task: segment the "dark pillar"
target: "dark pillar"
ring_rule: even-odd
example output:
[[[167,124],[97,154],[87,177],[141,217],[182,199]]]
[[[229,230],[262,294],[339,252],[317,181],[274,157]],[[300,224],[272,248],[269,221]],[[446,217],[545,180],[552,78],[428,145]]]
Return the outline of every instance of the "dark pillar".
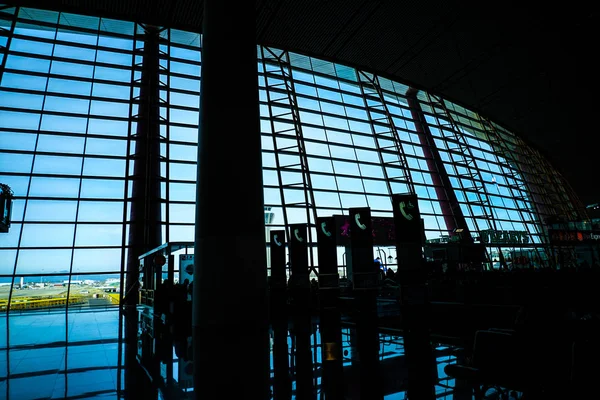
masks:
[[[269,398],[269,349],[266,254],[261,145],[259,122],[255,4],[251,2],[232,3],[206,0],[203,13],[202,74],[198,151],[197,202],[195,225],[195,267],[199,274],[194,283],[193,311],[194,385],[197,399],[242,398],[265,399]],[[224,209],[224,204],[235,205]]]
[[[344,400],[343,367],[341,315],[339,309],[339,282],[336,239],[335,233],[336,229],[334,217],[319,217],[317,221],[317,231],[319,274],[320,326],[322,349],[322,390],[327,400]]]
[[[126,281],[124,300],[125,332],[125,391],[139,397],[139,388],[148,387],[142,383],[145,378],[140,374],[136,357],[137,349],[138,317],[136,307],[138,302],[139,278],[139,256],[161,244],[160,165],[160,149],[159,136],[160,132],[159,87],[159,31],[153,27],[147,27],[144,36],[143,56],[138,105],[137,128],[132,140],[134,146],[133,163],[132,190],[127,260]]]
[[[372,220],[369,207],[348,209],[351,223],[351,239],[353,267],[353,292],[356,303],[356,326],[359,364],[360,388],[360,399],[369,399],[376,400],[383,399],[382,385],[380,373],[379,356],[379,340],[377,310],[377,297],[379,281],[379,267],[375,264],[373,254]]]
[[[408,367],[408,397],[412,399],[431,400],[435,399],[435,365],[432,350],[428,322],[430,315],[430,311],[426,279],[427,273],[424,268],[424,261],[422,257],[422,237],[421,232],[423,228],[420,222],[420,215],[417,196],[413,194],[404,195],[394,194],[392,200],[396,235],[398,260],[398,268],[397,272],[401,288],[399,300],[401,311],[405,354]]]
[[[470,233],[463,214],[438,151],[433,137],[426,121],[424,114],[417,97],[418,90],[413,88],[409,88],[406,93],[407,99],[417,132],[432,180],[435,186],[435,189],[449,234],[453,237],[455,228],[463,228],[463,233],[462,237],[470,239]]]
[[[292,224],[290,228],[290,261],[291,267],[290,290],[290,310],[292,318],[292,327],[295,340],[295,364],[296,386],[296,399],[301,400],[314,399],[312,352],[311,347],[311,317],[309,307],[309,301],[311,293],[309,278],[308,251],[307,242],[307,224]]]
[[[286,278],[285,231],[270,231],[270,255],[271,262],[270,297],[270,318],[273,335],[273,365],[274,375],[273,384],[274,400],[291,400],[291,380],[289,368],[287,295]]]

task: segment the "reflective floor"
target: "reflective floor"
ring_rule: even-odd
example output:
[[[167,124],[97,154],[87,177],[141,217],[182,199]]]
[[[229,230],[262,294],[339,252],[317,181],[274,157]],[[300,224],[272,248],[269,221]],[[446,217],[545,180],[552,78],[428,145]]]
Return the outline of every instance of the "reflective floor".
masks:
[[[26,313],[10,316],[8,326],[6,317],[0,318],[3,339],[0,349],[0,399],[14,400],[78,398],[113,399],[117,398],[118,345],[118,314],[116,310],[106,311],[69,313],[67,319],[63,310],[43,313]]]
[[[44,399],[118,399],[117,388],[121,380],[117,380],[118,368],[118,311],[97,311],[91,312],[70,313],[66,324],[64,312],[25,314],[10,317],[8,328],[6,317],[0,318],[0,326],[7,334],[0,346],[0,399],[15,400]],[[401,336],[379,333],[379,359],[381,370],[384,399],[406,399],[407,373],[404,358],[404,344]],[[454,363],[462,356],[462,349],[434,344],[437,369],[437,384],[435,388],[438,399],[449,400],[472,399],[469,389],[457,389],[455,380],[444,375],[444,368],[447,364]],[[356,384],[356,359],[355,330],[351,327],[342,327],[344,385],[350,389]],[[319,326],[313,323],[310,339],[313,390],[320,398],[322,369],[321,336]],[[296,398],[296,377],[297,369],[296,338],[287,333],[288,358],[292,380],[292,399]],[[176,361],[173,370],[175,379],[180,380],[186,375],[185,367]],[[273,366],[273,353],[271,350],[271,378],[276,375]]]

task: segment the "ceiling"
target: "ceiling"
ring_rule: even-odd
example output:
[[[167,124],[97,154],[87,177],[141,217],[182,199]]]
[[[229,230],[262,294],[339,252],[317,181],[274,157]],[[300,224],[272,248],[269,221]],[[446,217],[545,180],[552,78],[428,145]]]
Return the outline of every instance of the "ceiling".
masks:
[[[600,201],[599,180],[595,170],[597,147],[594,139],[597,131],[595,118],[598,84],[596,62],[598,13],[582,3],[570,2],[568,7],[553,8],[547,5],[537,8],[526,3],[491,3],[495,8],[480,3],[450,0],[257,0],[257,42],[270,45],[364,69],[442,95],[447,99],[481,113],[514,132],[541,151],[568,180],[586,205]],[[196,0],[21,0],[8,3],[122,19],[201,32],[202,1]]]

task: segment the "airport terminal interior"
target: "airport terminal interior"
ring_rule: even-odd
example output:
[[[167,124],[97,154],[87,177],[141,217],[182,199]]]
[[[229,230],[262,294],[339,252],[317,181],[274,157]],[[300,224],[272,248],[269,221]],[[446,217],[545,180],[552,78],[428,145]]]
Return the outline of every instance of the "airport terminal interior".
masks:
[[[562,168],[522,133],[471,105],[445,98],[443,90],[426,87],[373,67],[369,61],[350,63],[328,51],[302,51],[290,30],[277,42],[253,37],[255,4],[238,5],[206,0],[188,10],[203,14],[203,24],[161,24],[144,9],[144,1],[104,1],[0,2],[0,399],[166,399],[385,400],[594,399],[598,345],[598,284],[600,276],[600,206],[581,197]],[[158,1],[146,6],[170,14],[177,6]]]

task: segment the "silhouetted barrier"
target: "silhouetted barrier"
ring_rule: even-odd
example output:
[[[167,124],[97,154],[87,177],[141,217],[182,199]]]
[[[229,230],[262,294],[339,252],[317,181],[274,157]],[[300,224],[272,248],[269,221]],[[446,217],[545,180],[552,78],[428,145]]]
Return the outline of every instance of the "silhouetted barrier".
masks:
[[[339,282],[337,258],[337,250],[336,235],[332,234],[337,230],[334,217],[317,219],[317,234],[319,277],[320,328],[322,347],[323,383],[323,392],[327,400],[344,400],[344,386],[339,383],[343,381],[343,362],[341,324],[341,316],[339,306]]]
[[[312,399],[316,397],[313,382],[313,364],[311,346],[311,318],[309,308],[309,304],[311,291],[309,277],[307,224],[292,224],[290,228],[290,262],[291,266],[290,289],[290,295],[293,344],[293,361],[295,361],[296,383],[296,398],[301,399]]]
[[[376,300],[380,283],[379,270],[379,265],[374,262],[373,253],[373,232],[370,208],[352,208],[349,210],[351,225],[351,252],[353,273],[352,277],[356,311],[356,332],[358,356],[352,360],[359,362],[360,398],[377,400],[383,398],[379,361],[379,341]]]

